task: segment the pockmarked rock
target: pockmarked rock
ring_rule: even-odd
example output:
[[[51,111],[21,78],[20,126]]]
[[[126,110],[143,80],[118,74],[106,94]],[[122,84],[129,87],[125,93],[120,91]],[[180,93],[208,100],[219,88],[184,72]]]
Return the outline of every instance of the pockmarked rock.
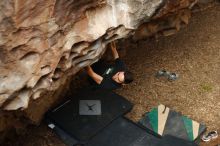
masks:
[[[174,33],[179,30],[182,24],[188,24],[191,13],[190,9],[197,3],[197,0],[46,0],[1,0],[0,3],[0,103],[1,113],[8,111],[25,110],[27,118],[34,119],[34,113],[43,113],[38,116],[41,116],[51,105],[46,102],[48,100],[56,100],[57,98],[44,97],[45,93],[50,93],[49,96],[55,96],[55,92],[61,93],[63,86],[69,77],[75,74],[84,67],[92,64],[100,59],[106,50],[106,46],[112,41],[133,36],[134,40],[142,39],[165,30],[162,34],[166,36]],[[29,109],[31,103],[42,103]],[[41,110],[38,107],[46,107]]]

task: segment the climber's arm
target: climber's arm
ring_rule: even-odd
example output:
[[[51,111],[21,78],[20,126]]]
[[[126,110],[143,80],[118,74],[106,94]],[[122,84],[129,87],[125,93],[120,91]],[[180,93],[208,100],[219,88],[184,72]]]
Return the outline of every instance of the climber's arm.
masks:
[[[113,42],[115,41],[111,42],[111,48],[113,56],[115,60],[119,58],[119,55],[117,51],[115,42]]]
[[[87,72],[90,77],[98,84],[100,84],[102,82],[103,78],[103,77],[94,72],[92,68],[89,66],[87,66],[86,69]]]

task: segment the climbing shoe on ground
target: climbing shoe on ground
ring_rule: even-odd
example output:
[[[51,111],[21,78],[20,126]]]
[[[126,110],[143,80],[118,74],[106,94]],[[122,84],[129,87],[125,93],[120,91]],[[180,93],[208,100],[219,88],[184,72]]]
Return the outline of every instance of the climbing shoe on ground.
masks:
[[[170,81],[174,81],[178,79],[179,75],[175,73],[172,73],[168,71],[164,70],[160,70],[156,73],[156,77],[165,77]]]
[[[171,73],[170,75],[169,73],[168,80],[173,81],[177,80],[178,78],[178,74],[174,73]]]
[[[165,70],[160,70],[156,73],[156,77],[163,77],[161,76],[168,77],[170,74],[171,73]]]
[[[209,132],[207,135],[203,135],[202,138],[203,141],[206,142],[210,141],[211,139],[215,139],[219,136],[218,135],[217,131],[213,131]]]

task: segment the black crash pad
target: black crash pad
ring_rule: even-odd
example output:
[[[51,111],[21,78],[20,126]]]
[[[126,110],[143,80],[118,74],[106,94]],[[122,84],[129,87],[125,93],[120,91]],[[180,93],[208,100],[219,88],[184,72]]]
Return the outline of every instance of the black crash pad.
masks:
[[[112,122],[109,126],[104,129],[94,137],[90,140],[86,146],[155,146],[160,140],[161,139],[149,133],[145,130],[141,128],[135,123],[134,123],[127,119],[122,117],[120,117]]]
[[[169,135],[165,135],[156,146],[199,146],[193,142],[178,138],[174,136]]]
[[[50,122],[48,122],[48,126],[52,129],[53,129],[53,130],[60,138],[67,146],[74,146],[78,144],[78,142],[75,138],[71,136],[67,133],[61,129],[57,126],[53,125],[55,124],[50,124]]]
[[[85,143],[91,138],[95,135],[101,130],[108,125],[114,120],[119,117],[130,111],[132,107],[131,103],[121,96],[111,91],[105,90],[97,90],[88,89],[84,90],[81,90],[76,96],[62,104],[53,110],[47,113],[46,118],[49,123],[53,123],[56,127],[57,126],[71,136],[79,141],[79,143]],[[87,116],[83,115],[79,115],[79,101],[82,100],[100,100],[101,102],[101,110],[102,114],[100,115],[92,115]]]
[[[125,118],[121,117],[112,122],[111,124],[104,129],[89,141],[85,146],[198,146],[193,142],[189,141],[178,138],[173,136],[167,135],[161,138],[156,135],[154,135],[148,131],[145,130],[140,127],[135,123]]]

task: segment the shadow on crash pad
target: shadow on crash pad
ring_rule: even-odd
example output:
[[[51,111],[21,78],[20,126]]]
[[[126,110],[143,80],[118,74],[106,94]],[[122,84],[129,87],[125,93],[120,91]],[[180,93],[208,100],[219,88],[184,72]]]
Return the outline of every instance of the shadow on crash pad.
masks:
[[[132,107],[131,103],[121,96],[111,91],[105,90],[94,90],[89,88],[87,89],[81,90],[76,96],[72,97],[72,99],[67,101],[59,106],[53,110],[48,112],[46,115],[46,120],[48,124],[53,124],[58,127],[70,136],[75,139],[81,144],[85,144],[86,143],[101,130],[107,126],[114,120],[130,111]],[[101,113],[100,115],[80,115],[79,112],[79,105],[80,101],[88,101],[91,100],[100,101]]]

